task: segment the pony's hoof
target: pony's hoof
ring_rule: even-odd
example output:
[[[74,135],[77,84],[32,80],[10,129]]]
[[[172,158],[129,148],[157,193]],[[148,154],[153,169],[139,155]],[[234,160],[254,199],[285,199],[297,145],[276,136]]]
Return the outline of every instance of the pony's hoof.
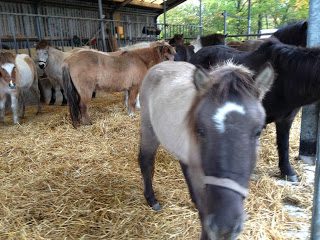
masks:
[[[51,102],[50,100],[49,105],[54,105],[55,103],[56,102]]]
[[[298,175],[292,175],[290,176],[287,175],[283,176],[285,180],[292,182],[299,182],[299,180],[297,176]]]
[[[67,106],[67,102],[63,102],[62,101],[61,106]]]
[[[152,208],[152,209],[156,211],[160,211],[161,209],[161,205],[158,203],[157,203],[153,205]]]
[[[130,114],[129,112],[129,117],[134,117],[134,113],[132,111]]]

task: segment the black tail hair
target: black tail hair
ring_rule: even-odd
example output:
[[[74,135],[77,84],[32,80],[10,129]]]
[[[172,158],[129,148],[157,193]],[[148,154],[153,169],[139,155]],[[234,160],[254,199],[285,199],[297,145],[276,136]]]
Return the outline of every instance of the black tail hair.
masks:
[[[73,83],[70,74],[69,67],[65,64],[62,68],[62,75],[63,79],[64,89],[66,92],[69,108],[70,115],[72,122],[72,123],[75,128],[80,125],[80,120],[81,114],[79,105],[80,101],[80,96]]]

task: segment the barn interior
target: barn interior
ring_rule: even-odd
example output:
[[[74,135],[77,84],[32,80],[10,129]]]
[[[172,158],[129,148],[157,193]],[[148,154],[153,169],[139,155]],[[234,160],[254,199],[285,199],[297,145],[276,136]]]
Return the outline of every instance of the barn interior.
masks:
[[[154,182],[155,190],[163,208],[160,212],[155,212],[147,205],[143,195],[143,188],[137,159],[140,131],[140,112],[130,118],[123,103],[123,93],[98,93],[96,98],[90,104],[90,113],[94,124],[76,129],[72,127],[67,106],[60,106],[62,99],[59,94],[55,105],[49,106],[47,97],[41,113],[37,116],[35,106],[29,104],[25,117],[19,125],[13,125],[10,110],[6,115],[4,124],[0,124],[0,239],[130,239],[134,240],[167,239],[199,239],[201,229],[197,211],[191,201],[178,161],[164,149],[160,149],[157,155]],[[45,39],[64,52],[76,47],[89,46],[98,50],[113,51],[122,46],[171,37],[176,33],[183,33],[188,38],[195,38],[199,33],[199,26],[158,24],[156,20],[159,15],[185,1],[186,0],[119,0],[101,1],[102,12],[99,12],[99,1],[63,0],[0,0],[0,48],[19,53],[26,53],[35,58],[35,44],[41,39]],[[300,115],[294,123],[290,136],[290,151],[291,161],[299,176],[299,183],[292,184],[279,179],[278,159],[274,124],[269,124],[263,132],[258,162],[250,183],[250,193],[245,202],[247,217],[243,231],[239,237],[240,240],[295,239],[303,240],[309,238],[313,195],[313,179],[310,180],[309,172],[314,172],[296,159],[299,147]]]

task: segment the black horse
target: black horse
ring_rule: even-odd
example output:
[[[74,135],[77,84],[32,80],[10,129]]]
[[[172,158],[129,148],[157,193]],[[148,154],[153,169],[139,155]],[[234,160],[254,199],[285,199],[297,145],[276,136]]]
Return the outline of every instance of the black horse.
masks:
[[[293,121],[300,107],[314,102],[320,99],[320,48],[304,48],[283,44],[276,40],[271,40],[261,45],[255,52],[244,53],[225,46],[213,46],[204,48],[197,52],[191,60],[191,63],[202,66],[206,68],[210,68],[210,66],[226,60],[232,58],[235,63],[243,64],[257,72],[265,62],[270,61],[273,65],[278,75],[270,92],[269,91],[263,101],[263,105],[266,111],[267,115],[266,123],[275,122],[276,126],[278,151],[279,157],[279,167],[282,175],[291,181],[298,181],[297,176],[290,164],[288,151],[289,143],[289,132]]]
[[[282,176],[291,181],[297,181],[298,179],[295,172],[292,168],[289,161],[289,134],[292,123],[300,107],[314,102],[320,98],[320,94],[317,98],[310,96],[311,93],[304,88],[300,89],[297,85],[309,84],[311,82],[316,83],[316,78],[308,78],[303,75],[303,70],[312,66],[307,66],[302,57],[300,60],[297,56],[302,56],[305,54],[312,54],[317,49],[303,49],[291,47],[271,40],[271,42],[267,42],[261,45],[261,47],[252,53],[244,53],[229,47],[219,46],[206,47],[197,52],[189,61],[196,65],[200,65],[205,68],[209,68],[217,63],[233,58],[235,62],[243,64],[257,71],[267,60],[273,62],[276,72],[279,74],[272,89],[266,96],[263,102],[267,115],[267,123],[275,122],[276,126],[279,161],[279,166]],[[296,23],[290,24],[281,28],[272,35],[277,38],[282,42],[298,46],[306,46],[307,31],[308,21],[301,21]],[[299,95],[298,91],[303,97],[298,99],[294,95]],[[316,62],[316,58],[309,60]],[[315,67],[313,71],[319,71]],[[293,91],[292,96],[289,91]],[[292,66],[293,71],[289,70]],[[286,64],[289,66],[286,70]]]

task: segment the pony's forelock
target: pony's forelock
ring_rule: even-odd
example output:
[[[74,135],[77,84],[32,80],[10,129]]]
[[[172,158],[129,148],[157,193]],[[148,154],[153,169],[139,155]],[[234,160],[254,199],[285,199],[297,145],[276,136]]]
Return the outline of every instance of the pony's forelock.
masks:
[[[43,49],[47,48],[47,47],[51,46],[49,42],[46,40],[42,40],[38,42],[36,46],[36,50]]]
[[[218,73],[222,72],[231,71],[235,71],[244,74],[249,75],[251,78],[254,74],[253,71],[241,64],[235,64],[233,61],[233,59],[229,59],[225,61],[214,66],[212,66],[209,72],[209,75],[213,76]]]
[[[0,65],[7,63],[13,63],[14,65],[15,61],[15,56],[16,58],[15,54],[12,53],[7,51],[0,51]]]

